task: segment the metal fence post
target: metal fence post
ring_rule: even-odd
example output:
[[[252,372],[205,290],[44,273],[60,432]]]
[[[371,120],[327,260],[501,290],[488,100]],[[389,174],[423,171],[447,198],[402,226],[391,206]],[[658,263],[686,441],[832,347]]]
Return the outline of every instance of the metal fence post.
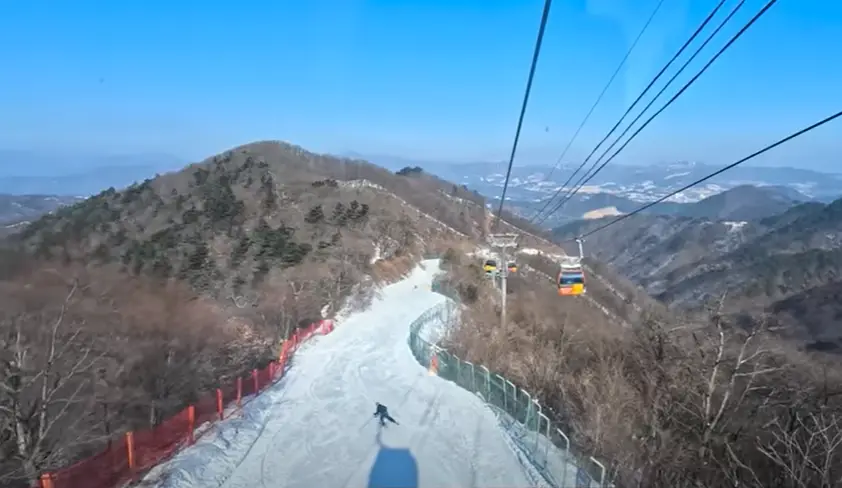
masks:
[[[480,366],[485,372],[485,379],[487,391],[487,396],[489,397],[485,400],[490,403],[491,393],[490,372],[486,366],[482,365]]]
[[[475,376],[475,368],[473,363],[469,361],[465,361],[467,365],[471,366],[470,367],[471,373],[471,391],[472,393],[476,393]]]
[[[512,412],[516,413],[517,403],[517,388],[512,382],[507,379],[506,380],[506,384],[510,385],[512,388],[513,395],[512,399],[513,407]]]
[[[550,421],[548,417],[542,413],[538,419],[542,418],[545,422],[545,435],[544,433],[546,439],[544,453],[545,465],[549,458],[549,445],[553,442],[550,433]],[[539,432],[540,430],[540,420],[539,422]]]
[[[498,374],[494,374],[500,381],[503,387],[503,393],[504,412],[508,414],[508,403],[507,399],[508,393],[506,385],[507,381],[503,377]]]
[[[533,399],[533,403],[536,407],[535,417],[536,419],[535,444],[535,452],[537,453],[539,448],[540,432],[540,423],[542,414],[540,410],[540,405]]]
[[[524,415],[524,419],[522,425],[527,428],[529,418],[530,410],[530,406],[532,403],[532,399],[530,394],[522,389],[518,389],[522,394],[526,396],[527,400],[526,405],[526,411]]]
[[[456,378],[455,376],[456,381],[454,381],[458,384],[461,377],[461,366],[462,360],[456,356],[452,356],[456,365]]]
[[[605,475],[606,471],[604,465],[597,460],[593,457],[591,457],[593,456],[589,457],[590,461],[594,463],[600,470],[599,486],[602,488],[605,486]]]
[[[569,439],[560,428],[556,428],[556,432],[564,439],[565,443],[565,450],[569,452],[570,447],[570,443]]]

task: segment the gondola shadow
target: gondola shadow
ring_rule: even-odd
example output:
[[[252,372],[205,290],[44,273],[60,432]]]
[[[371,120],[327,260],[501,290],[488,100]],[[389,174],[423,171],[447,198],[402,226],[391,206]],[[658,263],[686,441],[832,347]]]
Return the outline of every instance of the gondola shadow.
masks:
[[[369,477],[368,488],[417,488],[419,479],[416,459],[409,449],[403,448],[391,448],[383,444],[381,440],[381,430],[378,428],[377,438],[378,452],[371,469]]]

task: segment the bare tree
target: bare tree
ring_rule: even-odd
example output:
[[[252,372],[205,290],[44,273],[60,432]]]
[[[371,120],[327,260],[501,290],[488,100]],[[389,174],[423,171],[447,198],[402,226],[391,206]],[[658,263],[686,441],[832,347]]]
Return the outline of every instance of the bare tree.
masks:
[[[146,425],[153,426],[193,401],[205,389],[217,386],[219,378],[231,365],[225,359],[226,346],[230,344],[231,336],[218,328],[221,321],[210,305],[179,284],[172,282],[162,289],[141,288],[133,291],[130,297],[122,297],[115,319],[132,345],[131,350],[122,351],[122,360],[126,370],[120,379],[126,391],[123,399],[138,411],[146,412]]]
[[[255,318],[258,324],[272,336],[272,342],[277,345],[284,339],[288,338],[296,328],[310,323],[321,317],[321,309],[324,305],[322,295],[330,289],[329,283],[324,283],[323,277],[328,276],[322,270],[326,265],[322,263],[309,263],[304,267],[292,268],[272,277],[260,286],[255,295],[254,306]]]
[[[295,301],[292,297],[294,286],[278,287],[263,284],[257,293],[257,299],[254,304],[257,323],[271,333],[273,343],[278,344],[284,339],[290,336],[291,331],[294,330],[296,321],[295,312],[290,309]]]
[[[23,478],[32,479],[44,467],[67,458],[73,447],[90,441],[95,428],[90,425],[93,402],[90,394],[93,372],[105,353],[96,351],[93,339],[83,331],[82,324],[71,316],[70,309],[81,289],[78,281],[74,280],[57,311],[21,312],[0,318],[0,409],[3,419],[0,426],[5,431],[0,436],[10,439],[13,446],[11,456],[18,468],[0,475],[0,482]]]
[[[397,230],[397,224],[394,220],[384,219],[379,219],[373,226],[374,233],[373,234],[374,244],[379,254],[379,259],[388,259],[392,257],[400,246],[399,242],[396,238],[395,234]]]
[[[735,355],[729,355],[728,350],[733,344],[725,329],[722,318],[716,315],[714,322],[716,329],[710,366],[706,373],[706,384],[701,393],[699,415],[701,444],[699,448],[699,457],[704,459],[707,455],[714,436],[722,432],[727,422],[727,416],[736,412],[744,403],[748,394],[762,390],[772,393],[768,386],[756,384],[759,378],[779,370],[779,367],[763,362],[769,351],[757,343],[758,337],[762,330],[762,324],[756,324],[742,340]],[[700,349],[700,354],[707,354]]]
[[[842,419],[837,413],[822,412],[804,414],[794,410],[785,418],[775,418],[771,424],[767,426],[768,440],[758,442],[758,450],[783,472],[781,483],[785,487],[798,488],[819,487],[828,488],[839,486],[842,481],[842,473],[839,466],[842,443]]]

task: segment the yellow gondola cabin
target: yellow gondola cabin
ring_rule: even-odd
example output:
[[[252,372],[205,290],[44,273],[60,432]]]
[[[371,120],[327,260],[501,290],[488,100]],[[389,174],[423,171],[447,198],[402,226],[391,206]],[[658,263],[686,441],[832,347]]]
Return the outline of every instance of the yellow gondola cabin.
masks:
[[[560,271],[558,275],[557,283],[558,287],[558,294],[561,296],[577,296],[585,293],[585,277],[583,269],[579,261],[570,259],[570,262],[562,263]]]

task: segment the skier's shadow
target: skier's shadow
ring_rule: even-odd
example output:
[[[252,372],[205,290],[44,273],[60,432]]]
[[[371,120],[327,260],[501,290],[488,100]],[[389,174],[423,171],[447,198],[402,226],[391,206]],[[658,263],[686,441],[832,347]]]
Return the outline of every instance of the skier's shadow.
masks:
[[[368,488],[418,488],[418,468],[414,455],[407,448],[391,448],[382,444],[381,435],[382,429],[378,429],[376,440],[379,449],[369,475]]]

